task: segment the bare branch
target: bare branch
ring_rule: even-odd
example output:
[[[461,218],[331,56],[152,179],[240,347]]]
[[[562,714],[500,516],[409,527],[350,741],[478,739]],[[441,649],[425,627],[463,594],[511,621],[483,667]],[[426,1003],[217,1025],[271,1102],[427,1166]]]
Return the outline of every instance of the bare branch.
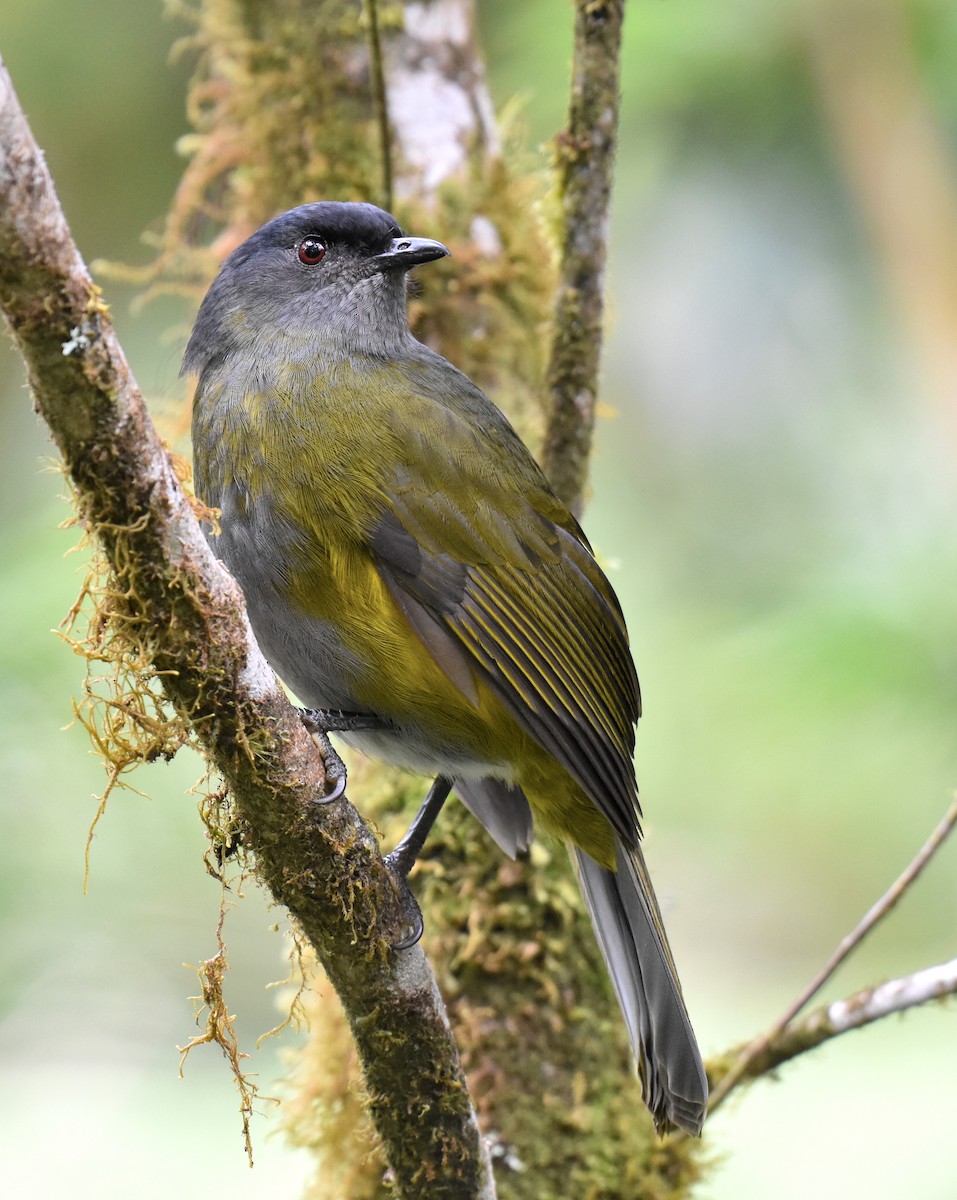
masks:
[[[618,124],[620,53],[624,0],[576,0],[572,87],[567,128],[556,140],[562,212],[560,282],[557,294],[547,384],[551,408],[543,451],[543,466],[556,492],[580,515],[593,433],[603,324],[603,292],[608,216]]]
[[[923,871],[957,824],[957,803],[956,799],[907,868],[865,915],[853,931],[844,938],[822,969],[771,1029],[746,1046],[730,1069],[712,1090],[709,1112],[713,1112],[742,1080],[756,1077],[781,1062],[834,1036],[892,1012],[923,1003],[935,996],[901,986],[909,981],[922,978],[927,972],[861,992],[855,996],[818,1010],[796,1026],[792,1023],[797,1015],[876,925],[887,916]],[[889,995],[905,998],[914,994],[918,999],[885,1008]],[[846,1010],[852,1018],[873,1009],[867,998],[875,995],[873,1014],[862,1021],[838,1015]],[[760,1070],[755,1064],[771,1063]],[[803,1046],[802,1039],[813,1039]]]
[[[492,1197],[493,1183],[441,998],[422,950],[391,951],[401,918],[393,887],[371,833],[348,802],[318,804],[326,786],[321,758],[253,640],[238,589],[211,554],[154,429],[99,297],[72,239],[44,162],[0,62],[0,305],[26,363],[37,409],[47,421],[73,480],[85,524],[100,540],[122,587],[123,619],[135,626],[173,708],[192,722],[196,739],[230,785],[262,878],[276,899],[288,907],[312,943],[349,1016],[370,1097],[370,1109],[401,1197]],[[409,1121],[407,1113],[426,1111],[429,1122]]]

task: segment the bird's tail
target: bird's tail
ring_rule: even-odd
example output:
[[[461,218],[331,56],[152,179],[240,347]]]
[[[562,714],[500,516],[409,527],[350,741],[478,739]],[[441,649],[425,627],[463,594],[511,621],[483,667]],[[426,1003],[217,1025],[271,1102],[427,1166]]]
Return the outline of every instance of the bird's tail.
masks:
[[[631,1038],[642,1081],[644,1097],[660,1133],[677,1126],[696,1136],[700,1133],[707,1105],[708,1084],[647,870],[640,848],[628,848],[617,840],[617,870],[613,872],[601,866],[580,849],[572,848],[580,884]]]

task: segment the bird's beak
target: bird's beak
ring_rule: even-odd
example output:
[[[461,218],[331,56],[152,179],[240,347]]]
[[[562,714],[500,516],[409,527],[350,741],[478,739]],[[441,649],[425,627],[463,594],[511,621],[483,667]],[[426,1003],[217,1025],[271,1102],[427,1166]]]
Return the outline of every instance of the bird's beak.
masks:
[[[440,242],[425,238],[401,237],[393,240],[388,248],[373,259],[381,272],[396,269],[405,269],[450,255],[450,251]]]

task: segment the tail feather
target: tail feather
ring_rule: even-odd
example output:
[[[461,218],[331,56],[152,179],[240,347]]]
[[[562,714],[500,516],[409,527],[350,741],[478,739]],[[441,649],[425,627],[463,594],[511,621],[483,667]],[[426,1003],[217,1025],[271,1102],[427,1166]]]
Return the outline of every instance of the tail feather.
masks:
[[[700,1133],[707,1105],[708,1084],[649,877],[640,848],[629,849],[617,841],[617,871],[606,870],[579,848],[572,848],[581,887],[627,1025],[639,1067],[645,1100],[661,1133],[677,1126],[696,1136]]]

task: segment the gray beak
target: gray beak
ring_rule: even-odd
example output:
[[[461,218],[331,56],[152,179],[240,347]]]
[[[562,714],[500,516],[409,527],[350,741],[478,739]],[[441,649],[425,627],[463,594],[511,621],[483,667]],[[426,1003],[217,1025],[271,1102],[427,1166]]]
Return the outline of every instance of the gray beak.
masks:
[[[393,240],[389,248],[372,259],[380,271],[408,269],[412,267],[450,255],[450,251],[440,242],[426,238],[403,237]]]

